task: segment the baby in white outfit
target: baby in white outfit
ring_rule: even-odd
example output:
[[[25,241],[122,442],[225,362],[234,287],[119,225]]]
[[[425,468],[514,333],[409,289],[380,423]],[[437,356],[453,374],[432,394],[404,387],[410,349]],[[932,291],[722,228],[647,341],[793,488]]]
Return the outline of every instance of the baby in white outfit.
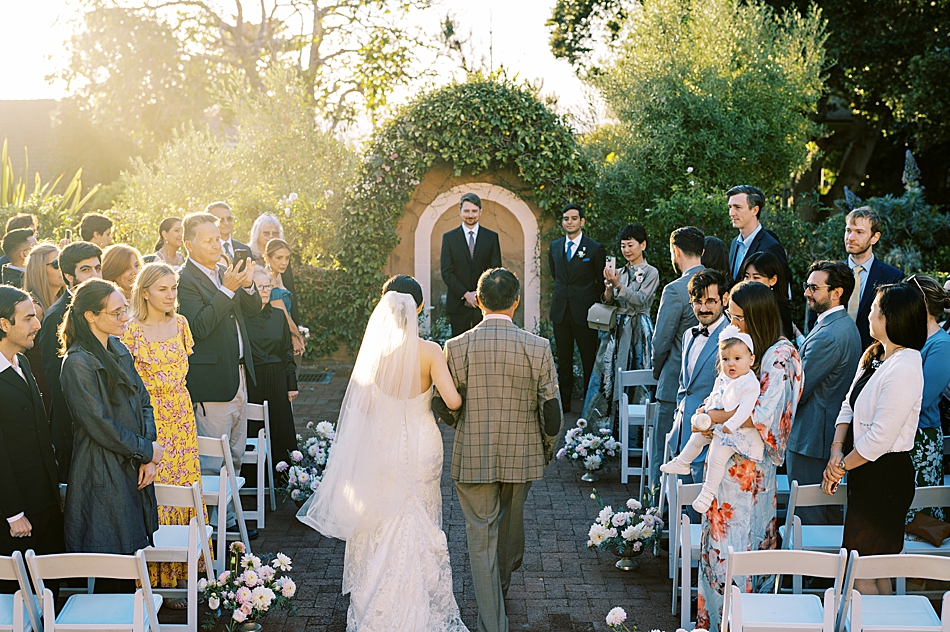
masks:
[[[702,515],[708,510],[724,476],[727,463],[737,452],[758,463],[764,459],[764,443],[756,428],[743,425],[751,416],[760,392],[759,382],[752,370],[755,359],[753,342],[748,334],[739,332],[738,327],[729,325],[719,335],[719,372],[712,391],[704,403],[703,410],[725,410],[732,416],[720,426],[715,426],[711,440],[701,433],[711,427],[711,418],[704,412],[694,414],[691,421],[694,432],[679,455],[660,467],[662,472],[672,474],[690,474],[690,465],[700,454],[705,446],[710,446],[706,461],[706,474],[701,493],[691,506]]]

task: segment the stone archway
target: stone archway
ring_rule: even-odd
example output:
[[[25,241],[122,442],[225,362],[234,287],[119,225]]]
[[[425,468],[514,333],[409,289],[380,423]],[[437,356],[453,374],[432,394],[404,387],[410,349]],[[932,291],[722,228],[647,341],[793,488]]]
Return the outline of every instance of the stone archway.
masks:
[[[441,193],[429,204],[420,216],[414,234],[414,276],[421,284],[427,305],[433,305],[432,288],[432,253],[433,232],[442,216],[447,212],[455,212],[462,193],[475,192],[482,200],[497,204],[512,214],[520,226],[523,237],[523,251],[524,265],[522,299],[524,311],[523,327],[532,331],[540,320],[539,230],[537,218],[525,201],[506,188],[488,183],[481,182],[459,185]]]

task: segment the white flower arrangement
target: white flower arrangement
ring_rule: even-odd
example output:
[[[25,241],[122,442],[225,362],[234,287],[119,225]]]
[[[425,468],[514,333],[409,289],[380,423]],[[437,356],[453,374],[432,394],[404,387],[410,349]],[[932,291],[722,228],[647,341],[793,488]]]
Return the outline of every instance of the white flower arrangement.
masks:
[[[622,511],[614,511],[612,506],[603,504],[595,489],[591,494],[591,498],[597,501],[601,508],[588,533],[587,547],[609,550],[617,554],[630,553],[638,554],[651,545],[656,545],[664,523],[660,517],[658,508],[651,506],[644,507],[643,503],[634,499],[628,499]]]
[[[259,620],[272,608],[284,608],[293,610],[290,600],[294,597],[297,588],[291,577],[284,575],[278,577],[278,572],[290,571],[292,567],[290,558],[280,553],[271,560],[248,554],[242,542],[235,542],[230,545],[227,569],[213,581],[209,582],[203,578],[198,583],[197,588],[206,598],[212,618],[205,627],[211,627],[226,612],[232,613],[225,629],[232,632],[243,622]]]
[[[282,475],[283,485],[278,491],[298,504],[305,502],[318,488],[329,456],[329,452],[336,437],[335,429],[332,423],[325,421],[315,424],[311,421],[307,425],[310,436],[305,439],[297,434],[297,449],[289,453],[289,462],[280,460],[275,469]]]
[[[631,632],[629,628],[624,624],[627,618],[627,614],[623,608],[619,607],[613,607],[608,613],[605,619],[609,629],[618,632]],[[695,628],[691,632],[709,632],[702,628]],[[687,632],[682,627],[675,632]],[[662,632],[659,630],[653,630],[650,632]],[[634,625],[634,630],[637,630]]]
[[[605,428],[596,433],[592,432],[585,432],[588,422],[582,418],[577,420],[577,425],[566,433],[563,446],[556,454],[557,459],[566,459],[588,471],[598,471],[607,465],[608,461],[618,457],[621,444],[610,435],[610,430]]]

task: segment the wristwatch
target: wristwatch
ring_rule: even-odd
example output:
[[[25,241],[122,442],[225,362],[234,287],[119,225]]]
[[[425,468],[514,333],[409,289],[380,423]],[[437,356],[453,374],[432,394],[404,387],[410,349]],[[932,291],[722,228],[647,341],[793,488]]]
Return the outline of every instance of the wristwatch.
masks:
[[[846,473],[849,471],[845,463],[845,459],[843,457],[842,459],[839,463],[839,467]]]

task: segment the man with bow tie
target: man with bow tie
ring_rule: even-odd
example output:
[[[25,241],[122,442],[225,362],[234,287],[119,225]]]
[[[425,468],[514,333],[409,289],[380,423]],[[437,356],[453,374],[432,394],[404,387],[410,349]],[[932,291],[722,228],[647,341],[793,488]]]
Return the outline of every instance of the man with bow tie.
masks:
[[[718,373],[716,363],[719,334],[728,323],[724,315],[724,306],[728,299],[728,282],[721,272],[711,269],[705,269],[696,273],[688,282],[688,292],[692,310],[699,324],[684,332],[682,340],[683,353],[679,378],[679,386],[676,398],[677,405],[670,453],[675,454],[682,450],[691,435],[691,417],[712,391]],[[693,462],[690,475],[681,477],[685,483],[702,483],[706,450]]]
[[[24,353],[34,345],[40,326],[32,300],[26,292],[8,285],[0,285],[0,401],[4,402],[0,410],[0,512],[5,520],[0,530],[0,555],[9,556],[16,550],[22,552],[32,548],[38,554],[58,553],[64,551],[63,534],[63,519],[60,502],[59,479],[49,426],[42,398]]]
[[[705,269],[700,260],[704,251],[705,235],[695,226],[677,228],[670,236],[670,247],[671,261],[675,269],[681,273],[680,277],[663,288],[654,331],[652,359],[653,375],[657,380],[656,399],[659,404],[659,419],[651,440],[651,480],[658,481],[660,474],[659,467],[662,463],[666,436],[672,429],[679,383],[684,333],[698,322],[691,307],[687,285],[694,274]]]
[[[550,312],[558,358],[557,367],[559,387],[564,412],[570,412],[574,381],[573,370],[574,346],[576,342],[581,359],[584,379],[581,400],[587,392],[596,358],[599,340],[597,331],[588,326],[587,315],[592,305],[597,302],[604,289],[603,281],[606,262],[606,252],[602,245],[582,233],[585,224],[584,209],[580,204],[571,203],[563,207],[561,224],[566,235],[550,243],[549,250],[549,265],[554,284],[554,290]]]

